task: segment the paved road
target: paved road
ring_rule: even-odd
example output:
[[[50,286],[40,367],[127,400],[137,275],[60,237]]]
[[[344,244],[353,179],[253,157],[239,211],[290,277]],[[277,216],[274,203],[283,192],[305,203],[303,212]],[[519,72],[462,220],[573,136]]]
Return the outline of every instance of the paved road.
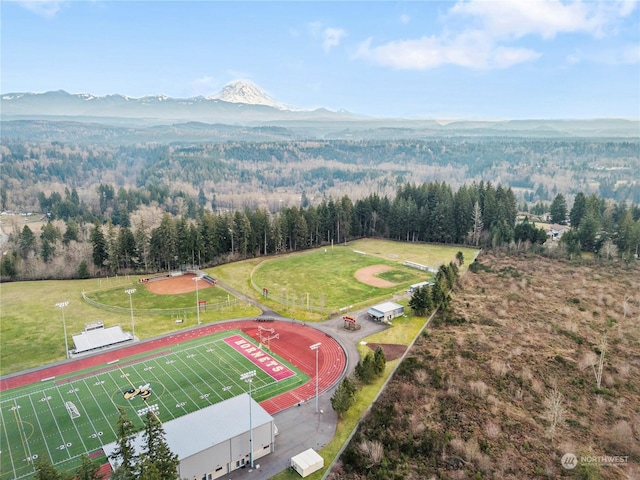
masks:
[[[274,415],[275,423],[279,431],[276,441],[275,452],[255,461],[253,470],[248,466],[235,471],[224,477],[230,480],[248,479],[255,480],[265,480],[287,468],[291,457],[309,448],[322,449],[335,435],[337,416],[331,407],[330,400],[336,386],[319,395],[318,410],[324,413],[315,414],[315,400],[311,400],[299,406],[295,406]],[[343,328],[344,323],[341,316],[319,323],[307,323],[308,327],[315,328],[331,335],[342,345],[347,357],[347,375],[352,373],[359,358],[357,344],[365,337],[390,327],[368,320],[365,309],[348,313],[356,318],[362,329],[355,331],[348,331]],[[220,286],[231,291],[236,295],[257,306],[263,310],[263,315],[275,318],[283,318],[278,314],[225,285]]]

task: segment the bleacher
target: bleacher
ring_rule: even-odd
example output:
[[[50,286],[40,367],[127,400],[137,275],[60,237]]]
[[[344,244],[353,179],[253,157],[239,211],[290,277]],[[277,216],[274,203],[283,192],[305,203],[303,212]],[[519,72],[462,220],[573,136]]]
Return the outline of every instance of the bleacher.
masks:
[[[88,324],[86,329],[78,335],[73,335],[73,340],[75,347],[71,353],[75,355],[105,348],[134,340],[131,334],[123,332],[119,325],[107,328],[100,327],[97,322],[92,324]]]

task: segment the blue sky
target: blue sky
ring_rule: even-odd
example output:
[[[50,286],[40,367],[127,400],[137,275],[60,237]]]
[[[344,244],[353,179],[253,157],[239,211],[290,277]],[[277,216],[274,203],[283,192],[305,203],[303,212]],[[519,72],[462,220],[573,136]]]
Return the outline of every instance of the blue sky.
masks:
[[[231,80],[248,79],[282,103],[304,108],[323,107],[379,117],[492,119],[497,118],[640,118],[640,6],[637,1],[541,1],[535,0],[438,2],[434,1],[247,2],[191,1],[31,1],[1,0],[1,93],[63,91],[101,95],[117,93],[134,97],[158,94],[181,98],[218,93]]]

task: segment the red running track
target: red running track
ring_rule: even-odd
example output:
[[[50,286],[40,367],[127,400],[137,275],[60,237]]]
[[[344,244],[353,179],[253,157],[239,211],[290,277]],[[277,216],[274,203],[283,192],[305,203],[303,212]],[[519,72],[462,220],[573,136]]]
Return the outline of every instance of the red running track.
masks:
[[[148,351],[166,347],[214,333],[235,329],[241,330],[256,340],[259,339],[259,326],[266,328],[274,328],[279,337],[270,341],[269,349],[292,364],[311,377],[309,382],[295,389],[262,402],[263,408],[272,415],[287,408],[294,406],[315,396],[315,351],[310,350],[309,346],[316,343],[323,343],[318,351],[318,383],[319,393],[325,391],[337,382],[346,368],[346,355],[339,343],[330,336],[311,327],[295,322],[280,321],[266,322],[257,322],[253,320],[242,320],[208,325],[195,329],[170,335],[97,354],[72,360],[26,373],[0,379],[0,391],[18,387],[97,366],[119,359],[141,354]]]

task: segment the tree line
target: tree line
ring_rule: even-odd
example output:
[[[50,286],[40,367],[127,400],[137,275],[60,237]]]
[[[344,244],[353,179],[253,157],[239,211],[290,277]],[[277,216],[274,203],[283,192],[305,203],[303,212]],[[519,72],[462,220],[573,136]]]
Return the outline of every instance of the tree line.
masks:
[[[346,195],[339,199],[324,199],[318,205],[284,207],[276,213],[261,208],[219,212],[206,208],[199,199],[187,197],[180,210],[156,214],[159,219],[150,221],[126,208],[113,208],[123,202],[159,194],[158,190],[135,196],[122,189],[117,195],[112,186],[101,184],[97,187],[103,211],[112,213],[108,218],[93,217],[93,223],[86,222],[83,215],[57,220],[50,215],[40,232],[35,232],[27,225],[10,237],[11,252],[0,262],[2,277],[6,279],[51,278],[86,278],[91,275],[146,273],[178,269],[185,265],[211,266],[233,260],[291,252],[366,237],[371,237],[413,242],[426,242],[491,247],[522,244],[541,245],[547,241],[547,233],[526,216],[519,220],[515,195],[511,189],[483,181],[459,187],[455,192],[447,183],[405,184],[399,187],[394,198],[372,194],[354,202]],[[568,226],[560,244],[569,255],[578,255],[583,250],[610,258],[634,259],[640,245],[640,208],[578,193],[570,210],[561,194],[556,195],[549,208],[551,221]],[[67,190],[62,201],[81,207],[72,191]],[[52,199],[53,195],[43,198],[43,205]]]

